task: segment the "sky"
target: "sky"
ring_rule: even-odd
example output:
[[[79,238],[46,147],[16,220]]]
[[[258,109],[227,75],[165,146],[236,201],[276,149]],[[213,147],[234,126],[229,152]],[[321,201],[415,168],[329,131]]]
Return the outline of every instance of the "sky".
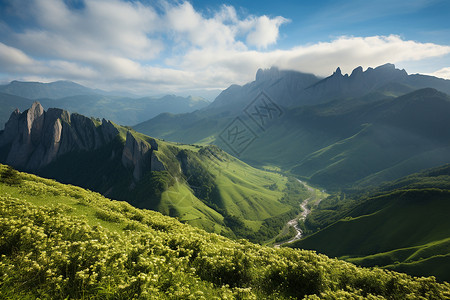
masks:
[[[420,73],[450,79],[450,0],[381,0],[363,1],[359,0],[273,1],[242,1],[98,0],[0,0],[0,82],[5,83],[15,80],[49,82],[59,80],[70,80],[92,88],[150,95],[159,94],[172,94],[202,96],[210,99],[232,84],[243,84],[254,80],[257,69],[275,67],[310,73],[323,77],[331,75],[338,66],[344,73],[349,73],[358,66],[365,68],[391,63],[411,74]]]

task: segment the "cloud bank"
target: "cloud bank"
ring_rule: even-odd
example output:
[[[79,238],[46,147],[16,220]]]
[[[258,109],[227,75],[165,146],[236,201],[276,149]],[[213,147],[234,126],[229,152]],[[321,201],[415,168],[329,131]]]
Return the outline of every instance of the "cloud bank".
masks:
[[[215,11],[198,11],[188,2],[161,2],[152,5],[147,2],[112,0],[86,0],[77,7],[67,4],[75,1],[47,0],[7,0],[4,8],[9,20],[0,21],[0,75],[5,79],[34,79],[46,81],[60,79],[72,80],[91,86],[107,89],[130,89],[136,92],[173,92],[198,89],[222,89],[233,83],[241,84],[252,80],[257,69],[275,66],[326,76],[339,66],[345,73],[360,65],[364,67],[375,66],[389,62],[394,63],[419,60],[450,54],[450,46],[406,40],[396,35],[363,37],[341,36],[330,41],[298,46],[288,49],[276,49],[276,44],[280,37],[280,27],[291,21],[281,16],[259,16],[238,14],[233,6],[224,5]],[[450,78],[448,67],[434,73],[442,77]]]

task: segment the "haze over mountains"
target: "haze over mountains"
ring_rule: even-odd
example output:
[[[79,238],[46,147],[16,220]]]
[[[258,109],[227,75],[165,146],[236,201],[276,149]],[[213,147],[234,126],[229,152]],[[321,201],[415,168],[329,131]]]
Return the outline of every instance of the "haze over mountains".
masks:
[[[183,97],[172,95],[167,95],[160,97],[139,97],[122,93],[108,92],[96,89],[91,89],[69,81],[60,81],[48,83],[13,81],[6,85],[0,86],[0,101],[3,107],[11,108],[0,113],[0,121],[3,125],[8,119],[9,115],[11,109],[19,108],[22,111],[30,107],[34,100],[38,100],[46,107],[56,107],[79,113],[88,116],[94,116],[100,118],[105,118],[113,121],[119,124],[131,126],[164,112],[179,113],[189,112],[206,107],[209,103],[205,98],[191,96]]]

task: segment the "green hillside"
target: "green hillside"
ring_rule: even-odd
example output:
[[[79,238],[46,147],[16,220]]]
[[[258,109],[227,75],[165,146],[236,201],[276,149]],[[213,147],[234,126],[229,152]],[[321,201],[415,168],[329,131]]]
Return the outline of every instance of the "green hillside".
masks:
[[[442,280],[450,280],[450,273],[448,268],[444,268],[450,261],[450,220],[447,215],[450,208],[450,164],[442,167],[409,176],[368,190],[364,188],[354,190],[343,198],[343,194],[327,199],[320,203],[319,208],[309,216],[304,224],[312,230],[323,229],[289,246],[305,249],[313,249],[333,257],[339,257],[362,266],[379,266],[416,275],[433,275]]]
[[[125,202],[111,201],[96,193],[23,173],[17,173],[0,164],[0,219],[0,293],[3,299],[227,299],[443,299],[450,297],[450,287],[448,283],[440,284],[433,278],[414,278],[408,275],[379,269],[360,268],[348,263],[304,250],[268,248],[250,243],[244,240],[234,241],[185,224],[154,211],[136,209]]]
[[[86,187],[103,193],[115,199],[127,201],[137,207],[156,210],[208,231],[222,234],[232,237],[244,237],[256,241],[263,241],[277,234],[287,220],[298,212],[299,203],[308,197],[308,192],[302,185],[279,174],[255,169],[231,156],[214,146],[196,146],[171,143],[158,140],[158,148],[157,155],[166,167],[167,171],[147,171],[134,187],[130,188],[134,183],[131,173],[120,164],[120,156],[113,163],[108,159],[112,150],[108,147],[89,153],[74,153],[57,160],[39,173],[51,178],[55,178],[64,182]],[[267,224],[271,218],[278,219],[275,228]],[[134,132],[136,138],[143,140],[149,138]],[[124,147],[122,142],[114,147]],[[109,174],[107,179],[104,183],[105,174]],[[73,172],[64,172],[69,169]]]

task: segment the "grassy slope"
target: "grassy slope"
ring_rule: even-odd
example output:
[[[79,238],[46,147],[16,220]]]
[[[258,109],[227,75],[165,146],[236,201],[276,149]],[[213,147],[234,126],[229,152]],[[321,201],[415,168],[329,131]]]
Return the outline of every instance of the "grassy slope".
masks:
[[[390,269],[407,271],[416,275],[435,275],[442,280],[450,280],[450,272],[445,268],[436,267],[438,261],[443,262],[449,260],[450,246],[450,221],[447,214],[450,208],[450,191],[448,182],[450,182],[450,166],[445,166],[421,173],[415,174],[393,182],[386,183],[375,189],[369,190],[363,189],[359,191],[361,197],[365,198],[361,193],[370,195],[366,200],[353,202],[346,200],[350,206],[342,206],[338,211],[326,210],[332,207],[332,202],[322,210],[314,212],[311,217],[317,222],[331,225],[304,239],[291,246],[309,249],[313,249],[331,256],[340,257],[363,266],[383,266]],[[331,223],[337,218],[337,222]]]
[[[164,212],[166,207],[170,215],[177,216],[183,221],[219,233],[223,230],[223,213],[241,218],[251,230],[257,231],[264,220],[271,217],[277,216],[292,210],[292,205],[280,202],[281,198],[286,194],[285,190],[288,177],[275,173],[256,169],[229,155],[215,147],[186,145],[160,141],[160,157],[163,162],[176,162],[176,167],[169,168],[170,175],[176,178],[176,183],[163,193],[158,210]],[[180,165],[176,157],[181,149],[191,159],[195,161],[200,173],[191,175],[195,176],[204,175],[211,176],[214,185],[217,189],[217,193],[213,196],[211,202],[215,203],[221,214],[211,208],[204,200],[200,201],[196,193],[200,187],[190,183],[190,174],[179,173]],[[212,220],[222,226],[214,225],[214,230],[210,227],[214,224],[201,224],[206,220]],[[297,200],[297,204],[309,196],[306,190]],[[194,166],[187,166],[188,170]],[[275,188],[269,189],[273,184]]]
[[[312,299],[361,298],[381,299],[390,298],[400,299],[424,297],[428,299],[444,299],[450,297],[450,286],[446,284],[437,284],[433,278],[413,278],[408,275],[376,269],[365,269],[304,250],[276,249],[260,246],[244,241],[233,241],[178,222],[157,212],[137,209],[124,202],[110,201],[99,194],[32,175],[20,173],[20,185],[7,185],[0,181],[0,237],[0,273],[2,277],[0,292],[5,299],[66,298],[91,299],[178,299],[182,298],[197,299],[300,299],[307,295]],[[5,167],[0,165],[2,175]]]

